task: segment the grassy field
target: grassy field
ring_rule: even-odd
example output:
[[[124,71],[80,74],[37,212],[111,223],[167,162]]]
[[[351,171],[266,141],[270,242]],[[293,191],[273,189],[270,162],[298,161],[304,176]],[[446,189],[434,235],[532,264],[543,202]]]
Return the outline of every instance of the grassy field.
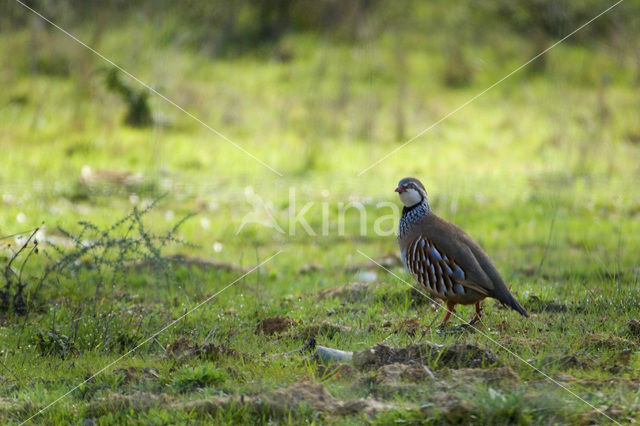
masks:
[[[101,38],[98,50],[282,174],[276,174],[156,95],[149,98],[155,124],[140,129],[122,124],[126,106],[104,83],[108,65],[62,34],[47,30],[0,33],[0,148],[0,235],[11,235],[40,226],[39,251],[26,261],[23,273],[28,315],[0,313],[0,424],[32,423],[79,424],[89,418],[99,424],[236,423],[368,423],[587,424],[640,421],[640,315],[640,101],[633,55],[602,44],[590,48],[566,43],[548,53],[545,73],[521,71],[365,173],[360,172],[536,54],[519,36],[484,39],[464,52],[474,77],[466,87],[446,86],[448,69],[436,41],[418,33],[404,39],[382,34],[373,44],[354,45],[306,34],[289,35],[272,48],[237,57],[213,58],[160,41],[163,28],[127,21]],[[435,327],[445,312],[404,285],[412,280],[397,262],[395,234],[375,231],[376,221],[400,204],[393,191],[398,180],[410,174],[424,181],[434,211],[464,228],[488,251],[514,294],[532,315],[528,320],[488,300],[479,332],[439,333]],[[436,378],[414,373],[393,374],[392,367],[330,369],[301,355],[279,356],[304,344],[311,335],[323,346],[358,352],[382,343],[397,348],[429,342],[446,345],[469,344],[491,352],[496,363],[447,362],[437,357],[426,362]],[[260,199],[283,231],[242,221]],[[3,268],[29,232],[1,239]],[[193,212],[174,235],[190,244],[160,240],[145,246],[144,237],[165,235],[180,219]],[[48,265],[75,252],[80,256],[37,286]],[[309,202],[305,218],[315,235],[290,221]],[[156,201],[153,208],[114,227],[118,220]],[[392,275],[360,254],[387,261]],[[395,230],[399,217],[382,223],[382,231]],[[80,27],[75,34],[91,41],[90,30]],[[26,257],[24,251],[13,266],[18,269]],[[461,308],[460,316],[471,317],[471,308]],[[102,244],[94,250],[82,250],[93,242]],[[118,256],[128,247],[129,262]]]

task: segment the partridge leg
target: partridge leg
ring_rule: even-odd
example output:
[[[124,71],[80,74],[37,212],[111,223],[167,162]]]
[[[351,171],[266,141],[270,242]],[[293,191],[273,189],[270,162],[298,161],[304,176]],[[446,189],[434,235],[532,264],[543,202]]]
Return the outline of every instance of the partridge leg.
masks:
[[[471,326],[475,324],[480,320],[481,314],[481,307],[480,302],[477,302],[475,305],[475,310],[476,310],[475,314],[472,318],[468,325]]]
[[[447,311],[442,321],[439,325],[438,328],[442,329],[443,327],[444,329],[445,324],[449,319],[454,310],[455,306],[455,304],[449,303],[447,303]]]

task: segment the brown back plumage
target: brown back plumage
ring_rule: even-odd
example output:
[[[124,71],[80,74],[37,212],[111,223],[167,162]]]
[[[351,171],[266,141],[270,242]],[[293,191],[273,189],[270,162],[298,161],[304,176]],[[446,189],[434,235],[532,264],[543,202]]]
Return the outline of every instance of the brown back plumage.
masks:
[[[453,304],[473,304],[487,297],[495,298],[523,315],[528,316],[525,310],[510,293],[499,273],[486,253],[473,239],[457,226],[439,217],[431,212],[425,195],[420,206],[405,207],[398,238],[404,261],[406,266],[417,281],[424,285],[431,294]]]

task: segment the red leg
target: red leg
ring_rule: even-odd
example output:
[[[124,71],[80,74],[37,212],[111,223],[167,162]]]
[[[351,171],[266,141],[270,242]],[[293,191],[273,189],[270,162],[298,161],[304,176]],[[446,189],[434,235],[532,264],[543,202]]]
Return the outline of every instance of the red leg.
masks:
[[[476,313],[475,314],[471,320],[468,325],[473,325],[479,321],[481,316],[481,307],[480,302],[477,302],[475,305],[475,309]]]
[[[449,304],[448,302],[447,307],[447,311],[442,321],[438,327],[439,328],[444,328],[445,324],[449,319],[454,310],[455,304]]]

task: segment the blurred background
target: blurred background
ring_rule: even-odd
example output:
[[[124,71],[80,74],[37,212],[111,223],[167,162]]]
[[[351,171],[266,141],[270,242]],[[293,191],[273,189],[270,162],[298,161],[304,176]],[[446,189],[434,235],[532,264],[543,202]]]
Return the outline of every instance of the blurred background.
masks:
[[[413,423],[424,422],[432,408],[449,408],[457,417],[442,417],[443,424],[475,418],[481,424],[590,424],[602,418],[592,408],[601,407],[624,424],[638,418],[640,248],[640,1],[626,0],[515,73],[518,68],[614,4],[614,0],[430,1],[406,0],[133,0],[0,0],[0,410],[0,423],[21,422],[66,395],[35,422],[123,424],[173,421],[240,424],[270,421],[264,413],[253,416],[241,406],[199,417],[171,402],[211,396],[254,395],[307,378],[324,384],[341,399],[389,395],[391,404],[406,399],[418,407]],[[511,358],[481,334],[439,334],[434,327],[443,313],[357,252],[378,260],[404,279],[411,279],[401,266],[395,235],[383,232],[398,226],[388,205],[401,206],[394,190],[400,178],[413,175],[425,184],[433,211],[463,228],[485,248],[518,300],[533,316],[524,320],[488,301],[482,327],[519,358]],[[392,394],[378,388],[371,374],[333,378],[299,358],[272,357],[300,346],[312,335],[329,347],[359,351],[381,342],[399,347],[422,342],[474,342],[491,349],[524,386],[508,388],[511,379],[471,381],[445,390],[465,405],[438,400],[429,380]],[[593,404],[588,406],[533,373],[524,358]],[[299,417],[285,417],[282,423],[322,423],[314,409]],[[132,405],[106,404],[102,414],[93,409],[103,397],[128,398]],[[269,317],[280,322],[282,334],[268,334],[262,326]],[[94,379],[93,374],[116,361],[119,369]],[[379,424],[406,422],[401,415],[378,418]],[[200,356],[173,358],[181,346]],[[148,415],[142,395],[152,399],[156,412]],[[69,34],[48,23],[24,5],[34,9]],[[174,322],[203,302],[202,309]],[[465,319],[473,307],[458,309]]]
[[[168,204],[158,220],[161,224],[190,210],[201,214],[185,231],[211,251],[210,239],[226,245],[269,245],[302,240],[303,236],[287,239],[259,226],[246,227],[240,239],[235,234],[244,215],[252,210],[246,193],[259,194],[285,229],[290,205],[289,188],[294,186],[299,205],[312,201],[344,202],[359,201],[370,207],[372,222],[378,201],[394,201],[395,182],[408,174],[422,178],[440,214],[471,227],[483,227],[486,216],[496,218],[529,239],[546,233],[553,217],[620,213],[625,220],[615,220],[627,235],[640,209],[638,182],[640,175],[640,4],[626,1],[374,167],[368,167],[611,5],[611,1],[592,0],[582,2],[536,0],[510,2],[276,0],[210,1],[31,1],[27,4],[283,175],[276,174],[15,1],[6,0],[0,18],[0,143],[2,148],[0,233],[7,234],[42,223],[70,225],[85,217],[107,222],[117,213],[168,192]],[[347,223],[347,234],[359,236],[359,213],[354,211]],[[306,216],[318,232],[321,211],[318,206]],[[384,237],[379,243],[392,250],[393,238]]]

